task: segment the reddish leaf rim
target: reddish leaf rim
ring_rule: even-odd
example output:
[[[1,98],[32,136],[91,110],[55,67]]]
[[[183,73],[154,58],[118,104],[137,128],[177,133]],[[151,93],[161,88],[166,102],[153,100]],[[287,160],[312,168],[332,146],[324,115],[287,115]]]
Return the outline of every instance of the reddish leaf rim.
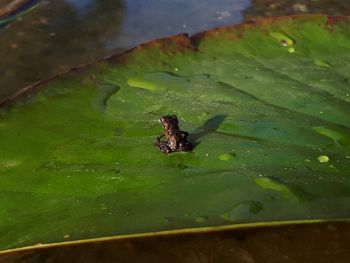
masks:
[[[162,38],[155,39],[126,50],[119,52],[113,53],[104,57],[96,59],[86,63],[70,68],[41,81],[36,82],[17,91],[13,94],[4,99],[0,100],[0,108],[7,107],[11,105],[19,99],[30,95],[44,88],[45,84],[47,84],[51,81],[70,74],[74,72],[84,72],[92,66],[103,62],[112,63],[120,61],[131,53],[132,53],[138,50],[150,48],[154,45],[167,48],[167,42],[176,43],[176,46],[183,47],[189,50],[197,51],[199,43],[204,39],[212,34],[223,31],[230,30],[239,32],[248,28],[255,28],[253,27],[269,24],[278,23],[282,21],[301,19],[324,18],[326,19],[326,25],[331,32],[334,25],[344,23],[350,21],[350,16],[331,16],[320,14],[307,14],[305,15],[298,15],[275,17],[254,20],[239,24],[213,28],[190,36],[185,33],[178,34]]]

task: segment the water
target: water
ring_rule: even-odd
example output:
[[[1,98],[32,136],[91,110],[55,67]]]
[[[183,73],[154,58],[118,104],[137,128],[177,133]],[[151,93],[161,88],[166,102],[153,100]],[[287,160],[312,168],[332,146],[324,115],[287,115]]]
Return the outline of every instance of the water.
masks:
[[[232,160],[235,156],[235,154],[233,153],[222,153],[224,154],[220,154],[218,157],[219,159],[223,161],[227,161]]]
[[[241,22],[243,18],[243,12],[250,4],[250,0],[220,1],[207,0],[199,2],[194,0],[188,1],[183,0],[169,1],[149,0],[145,1],[125,0],[57,0],[53,1],[42,1],[41,5],[18,21],[10,25],[1,33],[2,43],[0,50],[0,69],[3,73],[0,82],[0,99],[6,97],[21,88],[78,64],[85,63],[92,60],[155,38],[186,32],[191,34],[214,27]]]
[[[277,3],[266,4],[266,1],[237,0],[231,1],[205,0],[201,1],[191,0],[175,0],[171,1],[161,0],[61,0],[49,1],[41,1],[40,6],[6,28],[0,34],[1,39],[0,54],[0,70],[2,74],[0,81],[0,100],[20,89],[37,81],[47,78],[51,75],[69,68],[152,39],[185,32],[191,34],[219,26],[238,23],[254,18],[310,12],[315,13],[325,13],[337,15],[350,14],[350,7],[341,0],[330,1],[282,0]],[[8,4],[10,0],[0,0],[0,9]],[[295,52],[294,48],[289,50],[291,53]]]
[[[286,34],[279,32],[272,32],[269,34],[281,44],[281,45],[286,47],[291,46],[293,45],[295,41],[289,36],[286,35]]]
[[[325,163],[329,162],[330,159],[329,158],[327,155],[322,155],[317,158],[320,163]]]

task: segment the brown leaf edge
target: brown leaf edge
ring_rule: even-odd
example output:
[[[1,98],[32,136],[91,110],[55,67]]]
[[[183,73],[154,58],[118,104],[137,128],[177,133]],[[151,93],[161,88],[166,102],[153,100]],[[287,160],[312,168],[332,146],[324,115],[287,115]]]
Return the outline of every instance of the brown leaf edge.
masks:
[[[109,63],[113,64],[118,63],[122,63],[127,60],[127,57],[143,49],[148,49],[156,46],[168,51],[171,49],[171,53],[185,51],[185,50],[198,51],[198,49],[202,40],[214,34],[225,31],[235,32],[237,36],[240,36],[245,30],[257,27],[263,27],[264,25],[278,23],[290,20],[301,20],[299,19],[309,20],[317,18],[324,18],[326,22],[325,26],[331,31],[335,25],[347,22],[350,20],[350,16],[331,16],[319,14],[308,14],[304,15],[297,15],[277,17],[267,18],[250,21],[244,23],[215,28],[195,34],[191,36],[185,33],[175,35],[163,38],[159,38],[139,45],[130,49],[112,54],[68,69],[52,76],[46,79],[32,84],[19,90],[8,97],[0,101],[0,108],[8,107],[18,100],[22,98],[28,97],[45,87],[50,81],[79,72],[84,72],[89,69],[94,65],[101,63]]]

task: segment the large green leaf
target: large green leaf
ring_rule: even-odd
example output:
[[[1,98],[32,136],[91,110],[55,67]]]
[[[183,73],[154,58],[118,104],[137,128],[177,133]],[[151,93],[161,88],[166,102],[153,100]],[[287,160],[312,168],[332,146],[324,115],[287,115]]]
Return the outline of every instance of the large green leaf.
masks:
[[[154,41],[87,67],[81,68],[30,88],[2,103],[15,103],[3,110],[0,121],[0,219],[0,245],[2,249],[35,244],[113,235],[193,227],[225,225],[246,222],[347,218],[350,214],[350,87],[350,26],[347,18],[333,18],[317,15],[267,20],[214,30],[190,38],[185,35]],[[157,135],[162,133],[159,117],[166,114],[178,114],[182,130],[191,132],[191,139],[195,147],[193,152],[164,155],[153,144]],[[29,97],[30,91],[42,88],[38,94]]]

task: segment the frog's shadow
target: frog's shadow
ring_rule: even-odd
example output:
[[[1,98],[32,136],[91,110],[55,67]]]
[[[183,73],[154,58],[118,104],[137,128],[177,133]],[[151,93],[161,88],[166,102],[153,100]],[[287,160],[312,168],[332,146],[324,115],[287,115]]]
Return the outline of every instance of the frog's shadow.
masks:
[[[228,115],[216,115],[211,118],[208,119],[203,125],[199,127],[193,132],[189,135],[189,141],[191,142],[193,149],[199,145],[201,141],[199,140],[203,137],[213,132],[215,132]]]

